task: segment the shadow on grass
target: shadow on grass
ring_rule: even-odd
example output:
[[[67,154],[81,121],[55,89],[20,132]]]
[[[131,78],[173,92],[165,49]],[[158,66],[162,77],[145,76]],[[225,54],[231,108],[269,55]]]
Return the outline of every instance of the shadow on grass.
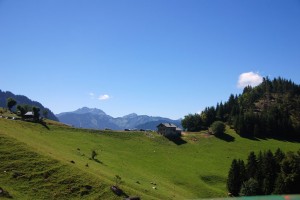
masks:
[[[220,135],[215,135],[215,137],[225,141],[228,142],[234,142],[235,140],[236,139],[232,136],[226,133],[224,133]]]
[[[262,140],[266,140],[271,139],[287,142],[298,143],[300,143],[300,137],[295,135],[293,137],[292,135],[282,136],[275,135],[273,136],[258,136],[257,138]]]
[[[10,193],[6,191],[0,187],[0,199],[1,197],[11,199],[14,198],[9,194]]]
[[[252,136],[242,135],[241,136],[241,137],[247,139],[255,141],[265,140],[267,138],[260,138]]]
[[[285,142],[300,143],[300,137],[295,135],[294,136],[290,135],[284,136],[272,135],[274,136],[266,135],[255,136],[245,135],[241,135],[241,137],[247,139],[257,141],[263,140],[267,140],[272,139],[281,141]]]
[[[115,186],[111,186],[111,188],[112,192],[118,196],[122,197],[127,198],[129,197],[127,193],[125,193],[122,189],[117,186],[113,185]]]
[[[167,139],[171,141],[177,145],[182,145],[188,143],[180,137],[166,137]]]
[[[96,158],[94,159],[93,160],[98,163],[103,164],[103,162],[102,162]]]
[[[50,129],[44,121],[40,121],[41,126],[42,125],[49,130],[50,130]]]

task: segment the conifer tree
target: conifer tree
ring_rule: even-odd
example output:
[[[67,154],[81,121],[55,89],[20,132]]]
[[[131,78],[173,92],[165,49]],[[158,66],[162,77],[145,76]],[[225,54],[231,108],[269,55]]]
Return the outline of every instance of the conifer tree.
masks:
[[[300,187],[299,189],[300,181],[300,156],[295,154],[291,152],[288,152],[286,156],[282,161],[281,166],[281,170],[276,182],[274,193],[281,194],[295,194],[300,193]]]
[[[238,161],[239,169],[240,183],[241,186],[243,182],[247,180],[246,171],[246,169],[245,164],[243,160],[239,159]]]
[[[285,155],[283,151],[279,148],[278,148],[275,153],[274,156],[276,162],[276,166],[274,166],[276,170],[276,173],[279,173],[280,171],[280,166],[282,161],[285,157]]]
[[[246,166],[246,168],[243,161],[234,159],[232,162],[231,167],[229,171],[227,183],[227,187],[230,193],[235,196],[239,195],[244,196],[258,195],[281,194],[296,194],[300,193],[300,149],[297,153],[289,152],[285,154],[278,148],[275,153],[275,155],[269,150],[263,153],[260,151],[257,157],[254,152],[250,152]]]
[[[254,152],[252,150],[249,155],[247,161],[246,167],[246,171],[247,179],[254,178],[256,178],[258,165],[257,162],[256,156]]]
[[[242,162],[239,160],[234,159],[232,162],[231,167],[229,171],[227,182],[227,187],[229,192],[234,196],[238,196],[240,191],[242,182],[241,172],[240,168],[241,169]]]
[[[262,188],[264,194],[267,195],[271,194],[274,188],[275,181],[277,177],[276,169],[273,167],[276,166],[276,162],[272,152],[269,149],[268,151],[264,153],[263,159],[263,163],[262,170],[264,174],[264,176]]]
[[[263,194],[262,186],[263,186],[264,173],[262,168],[263,164],[263,153],[260,151],[257,157],[257,168],[256,177],[255,177],[258,183],[258,189],[259,187],[258,194],[261,195]]]
[[[34,118],[37,122],[39,119],[40,115],[39,111],[40,113],[40,108],[37,107],[33,107],[32,109],[34,117]]]

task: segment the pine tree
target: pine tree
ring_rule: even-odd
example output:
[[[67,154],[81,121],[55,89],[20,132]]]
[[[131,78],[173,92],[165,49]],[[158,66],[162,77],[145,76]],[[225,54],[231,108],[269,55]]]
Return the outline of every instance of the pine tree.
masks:
[[[254,137],[258,137],[259,136],[261,132],[260,127],[258,123],[257,122],[254,126],[253,135]]]
[[[241,171],[243,171],[243,162],[240,160],[236,160],[235,158],[232,162],[231,167],[229,171],[227,182],[227,187],[229,192],[234,196],[238,196],[241,188],[242,183],[244,179],[241,175]]]
[[[39,119],[40,115],[39,111],[40,113],[40,108],[37,107],[33,107],[32,109],[34,117],[34,118],[37,122]]]
[[[263,153],[260,151],[257,157],[257,170],[255,178],[257,180],[259,189],[258,194],[261,195],[263,194],[263,190],[262,189],[264,176],[263,167]]]
[[[286,156],[282,161],[281,166],[281,171],[276,181],[276,183],[274,193],[281,194],[295,194],[300,193],[300,186],[299,188],[300,182],[300,156],[295,154],[291,152],[288,152]]]
[[[264,176],[262,188],[264,194],[267,195],[271,194],[272,193],[274,189],[275,181],[277,177],[276,169],[273,167],[276,166],[276,162],[272,152],[269,150],[265,153],[264,154],[263,159],[263,163],[262,170],[264,174]]]
[[[275,156],[276,166],[274,166],[276,170],[276,173],[280,173],[280,166],[282,161],[285,157],[285,155],[280,148],[278,148],[275,153],[274,158]]]
[[[247,160],[246,169],[246,174],[248,179],[253,178],[255,178],[257,174],[257,171],[258,165],[255,153],[252,150],[249,155]]]
[[[246,171],[246,169],[244,161],[239,159],[238,161],[239,169],[240,183],[241,186],[243,182],[247,180]]]
[[[216,119],[222,121],[224,121],[224,106],[222,102],[219,104],[217,104],[216,111]]]
[[[228,190],[232,195],[237,196],[240,190],[239,186],[238,188],[239,180],[239,175],[238,164],[236,159],[235,158],[232,162],[231,167],[229,171],[227,182],[227,186]]]

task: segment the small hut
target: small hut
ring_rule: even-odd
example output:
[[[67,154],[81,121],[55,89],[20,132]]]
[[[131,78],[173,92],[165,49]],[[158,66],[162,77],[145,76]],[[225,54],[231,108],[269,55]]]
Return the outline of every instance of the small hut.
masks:
[[[23,117],[25,120],[34,120],[34,114],[31,110],[30,112],[25,113]]]
[[[182,130],[175,125],[170,123],[162,123],[157,126],[158,130],[157,132],[162,135],[166,137],[180,137],[181,135]]]

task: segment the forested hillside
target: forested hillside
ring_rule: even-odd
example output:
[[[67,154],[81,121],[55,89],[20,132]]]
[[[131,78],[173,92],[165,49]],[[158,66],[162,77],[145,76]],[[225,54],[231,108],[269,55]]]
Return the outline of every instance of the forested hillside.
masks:
[[[7,107],[7,98],[13,98],[17,103],[19,105],[27,106],[32,107],[34,106],[40,108],[40,112],[43,113],[46,111],[47,113],[47,118],[50,119],[57,121],[59,120],[57,118],[51,110],[45,107],[40,103],[36,101],[34,101],[25,96],[21,95],[16,95],[11,92],[7,91],[1,91],[0,89],[0,107]],[[12,109],[15,110],[15,107]]]
[[[235,95],[231,94],[227,102],[219,103],[215,106],[206,108],[201,114],[187,115],[182,121],[183,127],[192,131],[195,131],[208,128],[214,121],[219,120],[225,122],[234,128],[239,135],[250,137],[266,137],[291,136],[300,135],[300,86],[291,81],[279,77],[272,80],[264,78],[262,83],[255,87],[248,86],[244,88],[243,93],[239,95]]]

